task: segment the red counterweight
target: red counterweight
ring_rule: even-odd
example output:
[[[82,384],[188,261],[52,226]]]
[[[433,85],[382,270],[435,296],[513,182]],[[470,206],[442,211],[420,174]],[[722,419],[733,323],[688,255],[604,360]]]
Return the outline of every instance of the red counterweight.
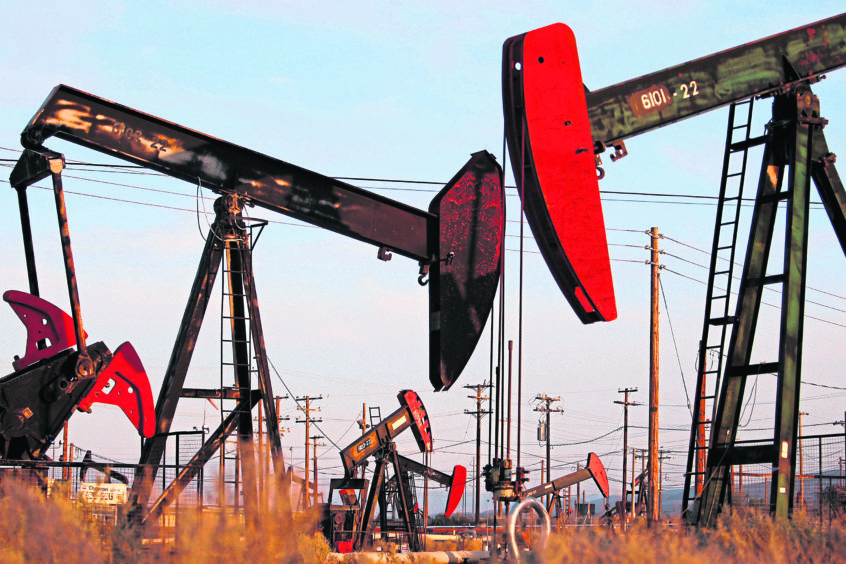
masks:
[[[507,39],[503,48],[503,102],[509,153],[526,216],[540,250],[554,278],[582,323],[616,320],[617,312],[600,197],[590,122],[574,34],[565,24],[555,24]]]
[[[118,347],[111,362],[101,373],[90,393],[79,403],[79,409],[88,412],[93,403],[111,404],[121,408],[140,434],[147,438],[152,437],[155,432],[155,408],[153,401],[151,388],[147,375],[134,347],[130,343],[126,342]]]

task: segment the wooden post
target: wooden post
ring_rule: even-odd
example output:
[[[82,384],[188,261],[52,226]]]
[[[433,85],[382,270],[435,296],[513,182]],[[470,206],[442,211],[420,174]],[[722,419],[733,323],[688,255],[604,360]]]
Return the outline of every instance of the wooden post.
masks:
[[[658,462],[659,428],[659,281],[659,273],[660,269],[658,240],[660,236],[657,226],[651,228],[651,307],[650,371],[649,386],[649,446],[648,465],[647,520],[650,525],[655,521],[660,521],[660,510],[657,501],[659,466]]]

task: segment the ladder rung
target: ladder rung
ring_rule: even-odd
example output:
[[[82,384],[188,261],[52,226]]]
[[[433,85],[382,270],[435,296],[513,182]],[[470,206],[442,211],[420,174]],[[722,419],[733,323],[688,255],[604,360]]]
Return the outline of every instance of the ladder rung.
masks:
[[[728,298],[728,297],[727,293],[726,295],[722,295],[712,296],[711,301],[720,300]]]
[[[732,324],[737,323],[738,319],[737,316],[726,316],[722,317],[709,319],[709,325],[714,326],[728,325]]]
[[[734,225],[738,222],[731,220],[733,221],[729,221],[720,223],[720,226]]]
[[[715,271],[714,275],[716,276],[730,274],[732,273],[732,270],[728,269],[727,270]]]

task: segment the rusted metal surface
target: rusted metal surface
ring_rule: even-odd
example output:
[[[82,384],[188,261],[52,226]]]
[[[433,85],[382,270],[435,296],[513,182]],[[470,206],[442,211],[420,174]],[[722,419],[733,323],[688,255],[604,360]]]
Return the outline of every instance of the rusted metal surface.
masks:
[[[260,206],[378,246],[385,246],[402,255],[418,260],[430,260],[427,232],[437,229],[436,219],[427,213],[308,170],[66,86],[60,84],[53,91],[22,133],[22,144],[29,148],[38,148],[52,135],[196,184],[200,182],[204,187],[221,194],[238,193]]]
[[[573,32],[564,24],[555,24],[506,40],[503,49],[503,102],[510,159],[526,216],[539,249],[560,289],[582,323],[614,320],[617,314],[594,156],[594,148]]]
[[[765,38],[621,83],[586,93],[593,141],[607,145],[747,98],[781,90],[795,80],[812,80],[827,72],[846,65],[846,13]]]
[[[91,378],[79,379],[75,378],[75,370],[79,354],[71,348],[59,353],[0,379],[0,458],[16,460],[26,459],[35,460],[41,457],[62,429],[66,420],[72,416],[80,402],[94,386],[95,380]],[[111,353],[101,341],[88,346],[87,350],[94,372],[102,371],[112,359]]]
[[[468,162],[430,203],[429,212],[439,218],[438,240],[432,244],[438,259],[432,263],[429,274],[430,296],[430,380],[435,390],[447,390],[457,380],[470,358],[481,336],[491,310],[500,277],[504,225],[504,203],[501,184],[502,170],[490,153],[484,151],[473,154]]]

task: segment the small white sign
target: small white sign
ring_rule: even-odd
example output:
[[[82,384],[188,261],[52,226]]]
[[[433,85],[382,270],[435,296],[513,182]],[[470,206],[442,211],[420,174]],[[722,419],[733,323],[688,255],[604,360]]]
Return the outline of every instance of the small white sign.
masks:
[[[79,497],[84,502],[88,503],[108,505],[120,505],[126,503],[127,497],[127,485],[119,483],[115,484],[109,483],[86,483],[84,482],[80,484]]]

